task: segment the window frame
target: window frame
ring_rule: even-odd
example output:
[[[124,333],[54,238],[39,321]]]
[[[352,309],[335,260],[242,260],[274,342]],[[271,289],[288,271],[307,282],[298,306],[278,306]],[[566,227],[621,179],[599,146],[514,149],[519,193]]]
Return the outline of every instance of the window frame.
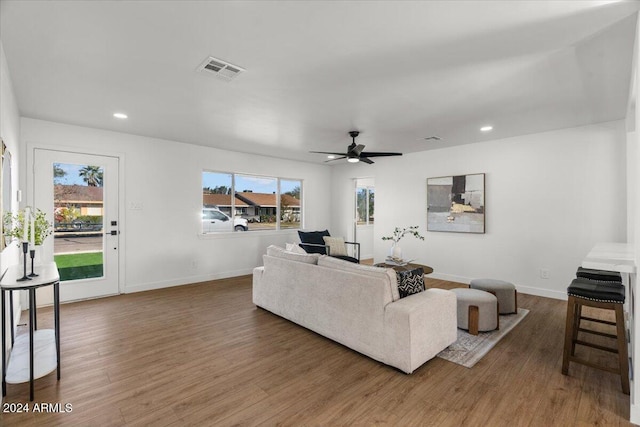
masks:
[[[372,192],[375,198],[375,186],[367,185],[360,186],[356,186],[355,197],[355,203],[356,215],[358,215],[358,195],[361,190],[365,190],[365,211],[366,219],[363,224],[356,221],[356,226],[360,227],[373,225],[375,222],[375,214],[374,216],[374,220],[370,221],[371,216],[370,207],[370,197]],[[375,202],[374,200],[374,212],[375,210]]]
[[[200,188],[201,210],[205,208],[202,202],[202,193],[204,181],[204,174],[207,173],[230,175],[231,179],[231,213],[230,217],[232,220],[236,213],[236,176],[238,175],[257,178],[272,179],[276,181],[276,229],[267,229],[247,230],[247,232],[223,231],[205,233],[201,223],[200,227],[199,236],[205,238],[214,238],[215,236],[246,235],[252,235],[253,233],[268,234],[282,234],[282,232],[293,232],[304,229],[304,207],[303,203],[304,191],[304,180],[300,178],[279,177],[241,172],[235,172],[207,169],[202,169],[200,176],[201,180]],[[300,218],[299,227],[295,228],[282,228],[281,225],[281,181],[292,181],[299,182],[300,192],[299,198],[300,206]],[[247,208],[241,207],[240,209],[246,213]]]

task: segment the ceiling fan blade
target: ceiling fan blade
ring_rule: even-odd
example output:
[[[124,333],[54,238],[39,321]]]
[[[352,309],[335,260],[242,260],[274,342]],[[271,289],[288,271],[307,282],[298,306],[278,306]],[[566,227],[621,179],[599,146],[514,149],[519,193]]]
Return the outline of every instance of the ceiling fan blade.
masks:
[[[374,157],[393,156],[401,156],[402,154],[403,153],[391,152],[362,152],[361,151],[360,156],[365,157]]]
[[[365,145],[360,144],[356,144],[355,139],[359,134],[359,131],[348,132],[352,139],[352,143],[348,147],[346,153],[315,151],[310,151],[310,153],[314,153],[332,155],[340,157],[326,160],[325,163],[346,158],[350,161],[361,161],[368,164],[373,164],[374,162],[368,158],[371,157],[401,156],[403,153],[393,152],[368,152],[362,151],[365,149]]]
[[[373,164],[375,162],[373,161],[368,158],[364,157],[360,157],[359,160],[362,162],[369,164]]]
[[[325,163],[330,162],[337,160],[343,159],[348,157],[346,156],[342,156],[340,157],[339,157],[331,159],[325,161]]]
[[[345,153],[329,152],[314,151],[310,151],[310,153],[314,153],[327,154],[332,155],[345,156]]]
[[[354,145],[353,144],[349,147],[348,154],[352,154],[356,156],[360,156],[365,147],[363,144]]]

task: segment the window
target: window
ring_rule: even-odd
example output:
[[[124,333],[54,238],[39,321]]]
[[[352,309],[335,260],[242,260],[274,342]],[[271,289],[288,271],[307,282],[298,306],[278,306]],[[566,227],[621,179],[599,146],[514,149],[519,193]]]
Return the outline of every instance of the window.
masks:
[[[301,229],[301,197],[302,181],[298,180],[240,174],[203,171],[202,177],[203,203],[202,219],[203,223],[203,233],[290,229]],[[221,214],[227,219],[217,218]]]
[[[356,203],[357,221],[357,225],[370,225],[374,223],[374,199],[375,191],[373,187],[356,187]]]
[[[280,227],[283,229],[299,229],[301,220],[301,181],[297,180],[284,180],[280,180]]]

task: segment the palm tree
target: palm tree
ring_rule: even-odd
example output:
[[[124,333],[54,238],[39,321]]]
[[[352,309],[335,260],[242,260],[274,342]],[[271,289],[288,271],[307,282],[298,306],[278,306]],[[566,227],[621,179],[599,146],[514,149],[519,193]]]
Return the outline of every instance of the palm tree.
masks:
[[[62,169],[61,164],[57,163],[53,163],[53,170],[54,184],[62,184],[64,181],[65,176],[67,175],[67,171],[63,168]]]
[[[97,187],[101,187],[103,184],[103,171],[101,167],[97,166],[84,166],[79,172],[79,176],[86,182],[88,186]]]

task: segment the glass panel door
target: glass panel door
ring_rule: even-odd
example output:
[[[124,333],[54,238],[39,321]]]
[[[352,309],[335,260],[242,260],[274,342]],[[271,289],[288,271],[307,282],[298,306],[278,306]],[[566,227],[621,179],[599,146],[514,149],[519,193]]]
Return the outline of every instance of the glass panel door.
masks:
[[[54,259],[59,269],[61,281],[67,281],[103,277],[103,228],[104,198],[103,189],[104,169],[99,166],[62,163],[53,163],[54,202]]]
[[[118,158],[113,157],[40,149],[34,149],[34,206],[42,210],[54,223],[54,235],[43,242],[41,258],[44,262],[55,260],[59,268],[61,279],[60,295],[63,302],[119,294],[119,221],[118,217],[119,165]]]

